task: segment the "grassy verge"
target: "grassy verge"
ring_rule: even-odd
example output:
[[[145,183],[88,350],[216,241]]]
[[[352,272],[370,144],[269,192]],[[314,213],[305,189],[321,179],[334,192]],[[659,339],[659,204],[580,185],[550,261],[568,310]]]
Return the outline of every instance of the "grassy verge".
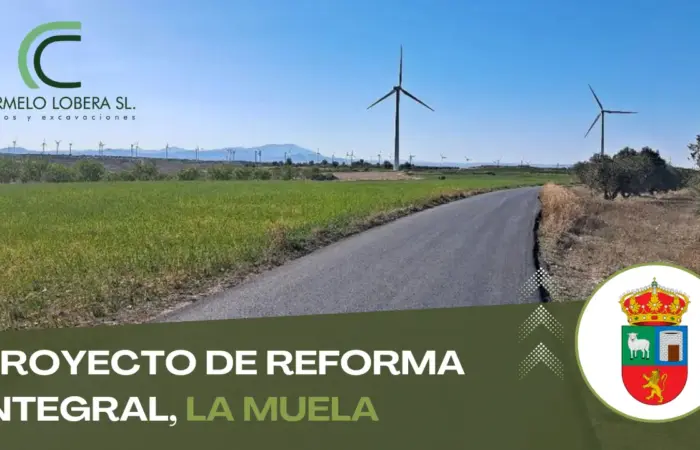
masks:
[[[615,272],[629,265],[649,262],[664,261],[681,265],[700,273],[700,220],[697,195],[688,189],[654,197],[619,198],[613,201],[604,200],[581,187],[568,188],[551,184],[543,186],[540,196],[542,204],[542,218],[538,236],[540,245],[540,262],[561,288],[554,300],[585,300],[599,283]]]
[[[544,183],[548,178],[487,176],[437,180],[345,183],[339,182],[156,182],[12,185],[0,187],[0,209],[4,217],[0,229],[0,329],[15,328],[86,325],[109,322],[140,321],[171,304],[238,283],[245,275],[283,262],[348,234],[428,206],[461,197],[470,192]]]

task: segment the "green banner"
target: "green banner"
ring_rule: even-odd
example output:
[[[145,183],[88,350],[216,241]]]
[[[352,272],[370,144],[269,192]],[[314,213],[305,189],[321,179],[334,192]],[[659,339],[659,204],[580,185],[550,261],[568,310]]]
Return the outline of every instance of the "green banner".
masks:
[[[575,352],[575,331],[583,303],[464,308],[109,327],[6,332],[0,336],[0,424],[3,446],[12,449],[103,449],[148,448],[189,449],[203,446],[207,448],[392,449],[462,448],[491,449],[634,449],[689,448],[700,440],[700,413],[671,423],[651,424],[632,421],[609,410],[589,390],[580,373]]]

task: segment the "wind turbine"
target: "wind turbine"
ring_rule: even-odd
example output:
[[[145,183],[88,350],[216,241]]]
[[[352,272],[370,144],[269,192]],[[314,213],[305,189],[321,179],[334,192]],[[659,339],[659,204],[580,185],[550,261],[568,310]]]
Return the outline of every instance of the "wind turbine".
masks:
[[[348,153],[346,153],[346,157],[349,157],[350,162],[350,166],[352,166],[354,154],[354,149],[352,152]]]
[[[134,144],[132,144],[134,143],[130,144],[130,156],[133,157],[134,155]]]
[[[56,145],[56,153],[58,156],[59,152],[59,147],[61,140],[57,140],[55,141]]]
[[[46,144],[45,138],[42,143],[42,154],[46,153],[45,152]]]
[[[369,109],[381,102],[390,96],[395,94],[396,98],[395,113],[395,125],[394,148],[394,170],[399,171],[399,136],[400,122],[399,118],[400,106],[400,96],[402,92],[405,95],[424,106],[434,112],[434,110],[416,97],[411,94],[402,87],[402,81],[403,51],[401,45],[399,76],[399,84],[393,87],[391,91],[368,107],[367,109]]]
[[[99,147],[99,151],[98,153],[101,157],[103,154],[104,144],[101,140],[98,145]]]
[[[139,142],[137,141],[135,144],[134,151],[135,149],[135,156],[138,157],[139,146]]]
[[[497,168],[501,167],[500,166],[500,162],[501,160],[500,158],[495,161],[493,162],[495,163]]]
[[[165,158],[168,159],[169,145],[169,143],[166,143],[165,150]]]
[[[316,162],[319,163],[320,161],[320,149],[317,148],[316,157]]]
[[[197,145],[195,149],[195,155],[197,162],[199,159],[199,153],[200,149],[198,145]]]
[[[378,158],[378,165],[381,165],[381,151],[377,154]]]
[[[440,154],[441,160],[441,165],[444,166],[444,160],[447,158],[442,154]]]
[[[262,164],[262,149],[260,149],[258,150],[259,160],[260,164]]]
[[[409,155],[409,164],[410,166],[414,165],[412,163],[413,159],[415,156],[416,155],[411,155],[413,154]]]
[[[16,145],[17,141],[16,139],[12,141],[12,146],[13,150],[12,153],[15,153],[16,151]]]
[[[69,142],[69,156],[72,156],[72,147],[73,143],[71,142]]]
[[[636,114],[637,112],[630,111],[610,110],[606,110],[595,93],[593,89],[590,85],[588,85],[600,109],[599,113],[591,125],[584,137],[587,137],[593,127],[597,123],[598,119],[601,119],[601,155],[604,155],[604,149],[605,145],[604,140],[604,122],[605,114]]]

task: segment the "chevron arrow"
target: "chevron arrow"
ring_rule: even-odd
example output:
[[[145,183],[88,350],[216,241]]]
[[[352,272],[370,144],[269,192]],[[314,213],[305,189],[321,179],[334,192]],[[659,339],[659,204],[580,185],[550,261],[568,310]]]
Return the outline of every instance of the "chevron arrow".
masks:
[[[553,301],[558,301],[560,289],[551,276],[547,271],[540,267],[528,280],[522,287],[520,293],[521,300],[528,298],[538,291],[540,287],[544,287],[552,300]]]
[[[524,360],[520,362],[518,370],[519,376],[521,380],[527,376],[527,374],[539,364],[542,363],[554,373],[559,378],[563,380],[564,376],[563,364],[541,341],[530,353]]]
[[[562,342],[564,341],[564,336],[563,327],[559,321],[546,309],[544,305],[540,304],[522,324],[520,325],[518,334],[520,342],[527,338],[538,326],[543,326],[553,334],[558,339]]]

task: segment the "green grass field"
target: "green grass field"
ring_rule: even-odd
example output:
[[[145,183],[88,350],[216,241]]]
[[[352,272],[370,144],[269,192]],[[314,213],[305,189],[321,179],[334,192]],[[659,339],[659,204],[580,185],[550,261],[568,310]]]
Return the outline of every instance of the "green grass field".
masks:
[[[11,185],[0,186],[0,209],[3,219],[0,225],[0,328],[67,326],[92,323],[110,318],[120,311],[159,299],[198,279],[214,279],[222,274],[245,271],[247,267],[261,262],[277,246],[281,229],[284,240],[302,238],[315,230],[331,227],[340,229],[379,213],[423,203],[442,194],[479,189],[541,184],[547,181],[568,181],[565,175],[544,174],[528,176],[479,176],[449,177],[445,180],[362,182],[291,182],[287,181],[86,183]]]

